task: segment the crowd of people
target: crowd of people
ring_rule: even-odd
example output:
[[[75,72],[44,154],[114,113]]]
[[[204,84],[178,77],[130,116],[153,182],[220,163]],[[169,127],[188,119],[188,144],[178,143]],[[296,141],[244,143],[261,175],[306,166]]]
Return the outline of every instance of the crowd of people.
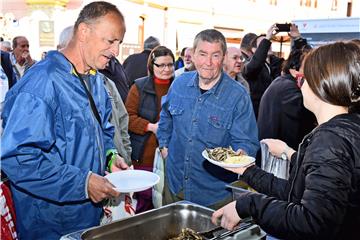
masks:
[[[271,47],[273,37],[279,32],[275,23],[262,35],[248,33],[244,36],[239,47],[228,46],[224,34],[214,29],[206,29],[196,35],[192,46],[185,47],[177,60],[172,51],[152,35],[144,41],[143,52],[128,56],[122,65],[117,58],[126,30],[126,20],[116,5],[101,1],[87,4],[81,11],[73,26],[66,27],[61,34],[57,50],[47,52],[39,62],[30,56],[28,39],[23,35],[13,38],[12,47],[5,41],[1,42],[1,81],[7,81],[9,89],[2,108],[1,164],[2,176],[8,178],[16,212],[16,228],[19,239],[58,239],[65,234],[98,225],[103,215],[103,202],[121,195],[105,177],[107,173],[137,169],[153,172],[155,154],[157,147],[165,163],[163,205],[185,200],[214,209],[213,222],[227,229],[234,229],[242,219],[251,216],[258,225],[269,234],[279,239],[357,239],[357,227],[360,223],[360,118],[359,112],[360,92],[360,40],[337,42],[313,49],[301,35],[296,25],[292,23],[288,33],[293,43],[287,60],[275,55]],[[240,168],[223,168],[212,164],[202,156],[203,149],[228,146],[236,151],[257,158],[256,164]],[[281,179],[259,168],[260,141],[267,145],[272,155],[290,161],[290,179]],[[151,189],[133,194],[137,200],[136,213],[153,209]],[[225,185],[241,179],[257,191],[243,193],[233,202],[231,191]]]

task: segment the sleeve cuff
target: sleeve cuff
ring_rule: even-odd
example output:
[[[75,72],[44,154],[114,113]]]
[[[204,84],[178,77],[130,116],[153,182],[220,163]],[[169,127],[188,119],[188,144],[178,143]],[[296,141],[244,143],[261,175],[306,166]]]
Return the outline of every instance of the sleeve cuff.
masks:
[[[238,214],[240,218],[244,218],[249,216],[250,214],[249,209],[250,197],[252,193],[250,192],[243,192],[236,200],[236,208],[237,214]]]
[[[85,183],[85,193],[86,199],[90,199],[89,198],[88,190],[89,178],[92,173],[93,172],[89,171],[86,178]]]

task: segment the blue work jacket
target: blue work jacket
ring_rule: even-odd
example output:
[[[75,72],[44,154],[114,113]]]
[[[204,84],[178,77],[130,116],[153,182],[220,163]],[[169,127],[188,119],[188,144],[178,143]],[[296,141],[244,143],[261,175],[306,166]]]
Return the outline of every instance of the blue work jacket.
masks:
[[[105,168],[105,158],[106,150],[113,148],[113,128],[108,122],[111,111],[111,103],[104,86],[102,74],[92,71],[89,82],[92,95],[102,121],[102,129],[94,116],[85,91],[71,65],[62,54],[56,51],[48,52],[46,59],[34,65],[14,87],[7,93],[2,116],[4,129],[2,137],[1,152],[1,167],[10,180],[17,219],[17,229],[20,239],[58,239],[64,234],[93,226],[99,225],[102,212],[102,205],[92,203],[87,197],[87,182],[90,171],[103,176]]]
[[[235,150],[242,149],[254,157],[259,147],[257,126],[250,98],[244,87],[239,83],[230,78],[227,74],[223,73],[218,83],[205,93],[201,94],[197,71],[183,73],[171,85],[168,93],[162,100],[162,109],[157,134],[160,147],[168,147],[168,157],[166,165],[166,174],[171,192],[176,194],[183,190],[186,200],[206,206],[212,205],[230,196],[231,192],[226,189],[225,185],[237,179],[237,175],[232,173],[205,160],[201,153],[205,148],[226,147],[230,146]]]

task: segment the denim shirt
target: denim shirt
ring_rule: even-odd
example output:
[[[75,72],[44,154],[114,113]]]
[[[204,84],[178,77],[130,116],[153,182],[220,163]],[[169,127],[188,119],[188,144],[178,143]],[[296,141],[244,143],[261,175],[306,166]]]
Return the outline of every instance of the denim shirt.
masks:
[[[244,87],[239,83],[230,78],[227,74],[223,73],[218,83],[205,93],[201,94],[199,86],[199,81],[197,71],[182,73],[172,84],[167,95],[162,98],[162,109],[157,134],[160,147],[168,147],[168,158],[166,164],[166,174],[171,192],[176,194],[183,190],[186,200],[206,206],[211,205],[230,197],[231,193],[225,185],[237,179],[237,175],[232,173],[205,160],[201,153],[205,148],[226,147],[230,146],[235,150],[242,149],[254,157],[259,147],[257,126],[250,98]]]

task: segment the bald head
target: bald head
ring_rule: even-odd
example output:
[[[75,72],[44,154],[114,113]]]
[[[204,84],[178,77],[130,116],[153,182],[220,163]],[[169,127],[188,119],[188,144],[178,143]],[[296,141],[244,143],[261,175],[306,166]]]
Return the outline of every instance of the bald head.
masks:
[[[240,49],[235,47],[228,47],[227,50],[224,60],[223,68],[225,72],[233,78],[241,71],[243,60]]]

